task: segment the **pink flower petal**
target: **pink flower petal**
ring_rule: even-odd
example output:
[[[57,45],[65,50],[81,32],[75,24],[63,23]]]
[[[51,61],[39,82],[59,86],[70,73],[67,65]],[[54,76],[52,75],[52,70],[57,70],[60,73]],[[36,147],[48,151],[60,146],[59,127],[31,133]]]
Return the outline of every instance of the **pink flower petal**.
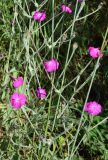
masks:
[[[47,89],[41,88],[40,87],[36,90],[36,94],[38,98],[42,99],[46,98],[47,95],[46,90]]]
[[[12,107],[15,109],[19,109],[20,108],[24,105],[25,105],[27,100],[26,101],[26,96],[23,94],[21,94],[16,92],[12,94],[14,95],[11,96],[11,101],[10,99]]]
[[[44,69],[48,72],[54,72],[59,69],[59,63],[56,59],[53,59],[46,61],[42,64],[44,65]]]
[[[13,83],[14,88],[17,88],[23,85],[24,84],[23,77],[17,77],[19,78],[14,78]]]
[[[101,113],[102,111],[102,106],[95,101],[93,101],[86,103],[87,104],[83,107],[85,107],[84,110],[84,111],[89,113],[90,115],[95,116]]]

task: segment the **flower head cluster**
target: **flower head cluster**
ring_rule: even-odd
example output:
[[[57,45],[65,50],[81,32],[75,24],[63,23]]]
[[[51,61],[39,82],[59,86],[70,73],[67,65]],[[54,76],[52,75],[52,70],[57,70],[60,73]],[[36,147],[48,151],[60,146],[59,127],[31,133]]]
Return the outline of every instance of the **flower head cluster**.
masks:
[[[62,5],[61,8],[62,8],[62,12],[67,12],[65,13],[71,14],[72,13],[72,9],[69,7],[65,5]]]
[[[42,99],[46,98],[47,95],[46,90],[47,89],[41,88],[40,87],[36,90],[36,94],[38,98]]]
[[[43,66],[44,64],[44,70],[45,68],[46,72],[54,72],[59,69],[59,63],[56,59],[52,59],[50,60],[44,61]]]
[[[14,109],[20,109],[24,104],[25,106],[25,104],[27,100],[25,95],[23,94],[21,94],[16,92],[12,94],[14,95],[11,96],[11,104]]]
[[[10,99],[11,104],[14,109],[19,109],[24,105],[26,104],[27,98],[25,95],[17,92],[14,92],[11,97],[11,101]],[[13,86],[14,88],[18,88],[24,84],[24,82],[23,77],[19,77],[15,78],[12,77],[13,81]]]
[[[17,78],[13,78],[13,84],[14,88],[17,88],[23,85],[24,81],[23,82],[23,77],[19,77]]]
[[[101,52],[99,48],[91,47],[89,47],[88,52],[89,50],[89,55],[94,59],[98,58],[99,57],[103,57],[103,53]]]
[[[91,101],[91,102],[86,103],[84,107],[84,111],[89,113],[90,115],[95,116],[101,113],[102,109],[102,106],[95,101]]]
[[[41,22],[45,20],[46,18],[46,13],[44,12],[35,11],[34,15],[33,16],[34,20],[39,21],[37,22]]]

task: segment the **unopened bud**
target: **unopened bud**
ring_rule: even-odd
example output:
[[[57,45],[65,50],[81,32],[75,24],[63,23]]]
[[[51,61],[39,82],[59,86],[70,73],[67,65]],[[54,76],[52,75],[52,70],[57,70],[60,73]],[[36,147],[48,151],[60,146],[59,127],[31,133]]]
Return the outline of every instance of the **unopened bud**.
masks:
[[[75,42],[73,45],[73,49],[77,49],[78,48],[78,44]]]

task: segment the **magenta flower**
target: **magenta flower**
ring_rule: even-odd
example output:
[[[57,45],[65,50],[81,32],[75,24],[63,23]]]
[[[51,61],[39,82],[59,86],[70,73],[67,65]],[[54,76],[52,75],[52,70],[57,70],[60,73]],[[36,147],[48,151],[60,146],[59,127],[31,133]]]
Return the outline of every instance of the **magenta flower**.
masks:
[[[34,15],[33,16],[34,20],[39,21],[37,22],[41,22],[45,20],[46,18],[46,13],[44,12],[35,11]]]
[[[72,9],[65,5],[63,5],[61,6],[62,12],[65,12],[71,14],[72,13]]]
[[[102,106],[95,101],[91,102],[93,101],[86,103],[84,107],[84,111],[89,113],[90,115],[95,116],[101,113],[102,109]]]
[[[103,57],[103,53],[101,52],[99,48],[91,47],[90,46],[88,50],[90,55],[93,59],[95,59],[99,57]]]
[[[27,99],[26,101],[26,96],[23,94],[21,94],[16,92],[12,94],[14,95],[11,96],[11,104],[14,109],[20,109],[24,104],[25,106]]]
[[[42,99],[46,98],[47,95],[46,90],[47,89],[41,88],[40,87],[36,90],[36,94],[38,98]]]
[[[17,88],[23,85],[24,84],[23,77],[19,77],[17,78],[13,78],[13,84],[14,88]]]
[[[56,59],[52,59],[48,61],[46,61],[43,63],[44,67],[44,69],[48,72],[53,72],[59,69],[59,63]]]

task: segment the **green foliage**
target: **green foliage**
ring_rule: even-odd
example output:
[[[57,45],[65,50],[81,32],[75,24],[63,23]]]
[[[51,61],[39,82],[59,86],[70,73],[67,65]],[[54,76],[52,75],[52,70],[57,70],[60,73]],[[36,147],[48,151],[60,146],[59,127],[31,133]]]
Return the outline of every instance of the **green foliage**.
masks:
[[[106,28],[107,28],[106,21],[102,23],[103,19],[103,15],[106,11],[107,1],[103,3],[103,7],[95,13],[94,10],[96,10],[99,4],[94,1],[92,3],[88,1],[85,4],[75,22],[73,20],[76,7],[77,9],[77,14],[81,6],[80,2],[75,8],[76,1],[70,2],[73,8],[73,14],[71,15],[60,13],[61,1],[41,1],[25,0],[1,0],[0,3],[0,70],[0,148],[0,159],[5,160],[9,159],[16,160],[46,160],[87,160],[108,160],[108,150],[107,117],[108,111],[107,106],[108,102],[107,98],[108,74],[107,55],[108,51],[107,42],[108,44]],[[99,61],[100,66],[93,80],[92,87],[87,100],[96,100],[102,104],[103,108],[103,113],[95,117],[90,117],[87,113],[83,113],[82,109],[88,92],[95,68],[97,62],[93,59],[91,62],[87,52],[88,46],[90,44],[101,48],[105,56],[102,60]],[[14,110],[10,104],[10,97],[15,91],[27,94],[27,104],[19,110]],[[60,63],[60,68],[58,72],[54,74],[46,74],[43,68],[43,61],[46,59],[50,59],[52,57],[59,59]],[[33,12],[37,9],[46,10],[47,14],[47,19],[45,22],[39,23],[33,20]],[[22,88],[15,90],[13,87],[11,77],[16,77],[19,76],[24,76],[24,84]],[[48,97],[44,100],[39,100],[36,96],[36,89],[39,85],[47,89]],[[93,11],[92,16],[86,16]],[[62,3],[70,3],[68,1],[62,1]],[[83,16],[83,20],[78,19]],[[105,14],[105,20],[108,15]]]

